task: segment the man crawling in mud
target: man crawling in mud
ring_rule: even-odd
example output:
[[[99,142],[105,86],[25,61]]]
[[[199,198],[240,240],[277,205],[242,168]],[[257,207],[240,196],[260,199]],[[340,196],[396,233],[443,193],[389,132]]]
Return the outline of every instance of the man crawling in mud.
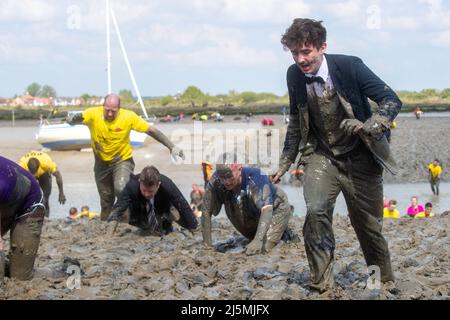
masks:
[[[192,231],[196,229],[198,224],[191,208],[179,189],[171,179],[161,173],[153,166],[147,166],[137,175],[131,175],[130,179],[125,188],[120,195],[118,201],[114,204],[112,212],[108,219],[108,222],[119,221],[128,209],[130,214],[129,220],[129,224],[138,227],[142,235],[165,235],[173,231],[172,222],[175,221],[184,228]],[[111,224],[110,234],[113,234],[117,223]]]
[[[37,181],[30,172],[22,168],[17,164],[5,158],[0,156],[0,224],[1,236],[10,231],[10,242],[11,250],[9,268],[9,273],[6,269],[6,259],[4,251],[2,238],[0,237],[0,287],[4,279],[5,273],[14,278],[21,280],[30,280],[33,276],[33,268],[40,241],[41,231],[45,215],[45,210],[43,194]]]
[[[211,227],[211,216],[217,216],[224,204],[226,214],[235,228],[244,236],[250,240],[246,250],[248,256],[270,251],[280,240],[287,229],[289,218],[293,214],[286,195],[278,186],[271,183],[268,177],[258,168],[245,167],[233,161],[231,164],[218,164],[215,172],[206,187],[206,192],[204,200],[204,209],[201,219],[203,239],[206,245],[212,246]]]

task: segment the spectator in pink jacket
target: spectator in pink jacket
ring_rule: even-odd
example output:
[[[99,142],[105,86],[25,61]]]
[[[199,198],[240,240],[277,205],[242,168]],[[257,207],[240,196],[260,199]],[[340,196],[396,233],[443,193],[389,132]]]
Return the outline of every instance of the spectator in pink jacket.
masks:
[[[408,208],[407,212],[408,216],[413,217],[417,214],[419,213],[423,213],[424,211],[424,210],[423,206],[418,204],[418,200],[417,196],[413,196],[412,198],[411,196],[411,206]]]

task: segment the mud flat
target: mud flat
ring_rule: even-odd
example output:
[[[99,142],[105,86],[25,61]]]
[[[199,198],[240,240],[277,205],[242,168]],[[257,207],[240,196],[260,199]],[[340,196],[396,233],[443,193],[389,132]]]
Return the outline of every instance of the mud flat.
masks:
[[[207,249],[202,243],[201,232],[191,234],[181,229],[163,238],[140,236],[135,228],[122,223],[113,237],[106,234],[106,224],[99,221],[81,221],[70,225],[61,220],[47,220],[44,227],[37,261],[35,278],[27,283],[9,278],[0,293],[0,299],[450,299],[449,251],[450,245],[450,214],[444,213],[428,219],[413,220],[405,217],[398,220],[385,220],[384,233],[388,240],[399,292],[364,289],[367,279],[366,266],[354,232],[347,217],[336,216],[334,223],[336,241],[335,288],[321,295],[308,289],[310,278],[302,236],[303,218],[294,217],[289,224],[301,240],[288,243],[282,242],[269,254],[250,257],[245,255],[244,250],[247,241],[235,232],[227,219],[220,218],[213,221],[213,237],[216,249]],[[77,282],[67,272],[74,272],[69,266],[80,266],[80,289],[72,289]]]

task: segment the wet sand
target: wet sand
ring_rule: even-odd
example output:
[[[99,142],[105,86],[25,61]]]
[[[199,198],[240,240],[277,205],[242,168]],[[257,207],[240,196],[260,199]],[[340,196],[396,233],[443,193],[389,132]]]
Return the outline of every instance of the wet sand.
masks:
[[[121,224],[115,237],[106,236],[105,224],[98,221],[83,221],[69,226],[59,219],[46,220],[36,265],[38,269],[35,279],[27,283],[9,279],[0,293],[0,299],[196,299],[446,299],[450,299],[449,249],[450,239],[448,234],[450,219],[448,214],[440,214],[450,209],[442,205],[434,218],[414,220],[404,217],[399,220],[385,220],[384,233],[389,242],[394,270],[397,277],[400,293],[396,294],[375,290],[365,291],[366,267],[355,235],[346,216],[336,216],[334,223],[336,242],[336,258],[335,277],[339,287],[323,295],[308,291],[309,273],[301,232],[304,220],[301,216],[293,218],[290,225],[302,241],[295,243],[282,243],[269,254],[249,258],[243,252],[246,241],[237,234],[225,218],[214,219],[213,237],[219,249],[229,249],[226,253],[204,249],[199,231],[193,237],[185,232],[176,232],[163,239],[139,236],[131,226]],[[397,122],[398,128],[393,131],[392,148],[400,168],[399,176],[384,175],[386,183],[427,182],[426,165],[437,156],[444,164],[444,172],[450,157],[450,146],[448,142],[450,123],[446,117],[425,117],[420,120],[408,117],[398,117]],[[99,208],[93,173],[93,156],[91,151],[82,152],[72,151],[61,152],[51,151],[50,154],[63,174],[68,202],[64,207],[51,202],[52,215],[62,217],[67,215],[67,208],[73,205],[79,207],[86,202],[95,210]],[[186,196],[192,182],[201,183],[199,164],[173,166],[165,148],[149,139],[146,147],[134,150],[137,173],[147,164],[153,164],[176,181]],[[16,161],[29,150],[40,148],[33,136],[36,130],[29,122],[20,122],[12,129],[7,122],[0,122],[0,154]],[[82,269],[81,290],[70,290],[67,286],[67,267],[78,261]],[[207,128],[241,127],[246,124],[230,121],[222,124],[208,123]],[[158,124],[158,128],[168,134],[176,128],[176,124]],[[57,187],[54,181],[53,196],[57,195]],[[260,124],[256,122],[250,125],[258,129]],[[279,125],[280,117],[273,117]],[[182,126],[190,127],[190,121]],[[445,173],[442,181],[448,181]]]

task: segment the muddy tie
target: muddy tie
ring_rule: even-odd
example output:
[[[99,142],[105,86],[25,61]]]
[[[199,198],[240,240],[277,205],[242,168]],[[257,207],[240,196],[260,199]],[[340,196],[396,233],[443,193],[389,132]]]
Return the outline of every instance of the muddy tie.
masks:
[[[147,209],[148,219],[148,225],[150,230],[153,231],[157,231],[159,230],[158,226],[159,226],[156,216],[155,212],[154,207],[150,200],[149,200],[147,204],[148,210]]]

